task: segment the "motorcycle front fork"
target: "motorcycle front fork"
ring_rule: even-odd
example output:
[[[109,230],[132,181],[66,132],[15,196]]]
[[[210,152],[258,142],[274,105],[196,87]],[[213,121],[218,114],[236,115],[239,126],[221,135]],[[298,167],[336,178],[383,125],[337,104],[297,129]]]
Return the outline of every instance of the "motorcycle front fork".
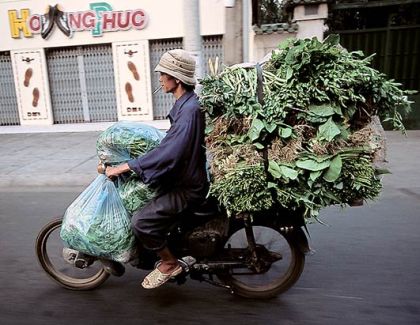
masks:
[[[250,253],[250,257],[251,257],[250,263],[252,267],[257,273],[262,272],[263,268],[264,268],[262,264],[260,262],[257,250],[257,246],[253,230],[251,217],[248,213],[243,215],[244,225],[245,231],[248,244],[248,249]]]

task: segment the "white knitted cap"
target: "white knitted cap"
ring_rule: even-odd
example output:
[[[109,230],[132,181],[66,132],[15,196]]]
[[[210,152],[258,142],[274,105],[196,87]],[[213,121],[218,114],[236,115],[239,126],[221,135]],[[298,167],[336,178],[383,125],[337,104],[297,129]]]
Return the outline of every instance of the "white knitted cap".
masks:
[[[196,62],[194,58],[186,51],[181,49],[175,49],[167,52],[163,54],[159,62],[154,71],[159,72],[165,73],[179,80],[187,85],[196,85],[195,70]]]

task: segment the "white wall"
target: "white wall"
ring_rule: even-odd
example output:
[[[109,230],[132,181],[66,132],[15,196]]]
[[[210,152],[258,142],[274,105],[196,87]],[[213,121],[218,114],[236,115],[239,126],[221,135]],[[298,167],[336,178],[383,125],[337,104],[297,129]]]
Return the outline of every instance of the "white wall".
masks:
[[[256,62],[260,61],[270,53],[278,49],[278,45],[283,41],[289,38],[296,38],[296,33],[283,32],[285,33],[262,34],[260,35],[254,35],[253,42],[254,46],[253,47],[253,56],[251,61]]]
[[[325,3],[316,5],[312,5],[313,9],[317,5],[316,13],[305,12],[305,6],[306,5],[300,5],[295,7],[294,12],[294,19],[298,23],[298,27],[297,38],[302,39],[315,37],[322,41],[324,37],[324,33],[326,29],[325,22],[328,16],[328,5]]]
[[[22,36],[18,39],[11,37],[9,18],[9,10],[16,10],[19,18],[23,9],[29,9],[29,15],[44,15],[48,2],[31,0],[33,1],[11,1],[0,3],[0,29],[2,33],[0,40],[0,50],[37,49],[42,48],[71,46],[87,44],[109,43],[125,41],[180,37],[184,36],[184,25],[183,6],[183,0],[144,0],[140,1],[130,0],[119,1],[115,0],[96,1],[70,0],[63,0],[59,2],[64,12],[79,12],[90,11],[90,4],[104,2],[110,5],[113,11],[121,11],[143,9],[147,14],[148,20],[144,29],[139,30],[133,29],[115,32],[104,32],[102,36],[94,37],[91,31],[85,31],[75,32],[71,38],[66,37],[55,25],[50,36],[47,40],[42,39],[41,34],[34,34],[29,38]],[[225,33],[225,10],[223,0],[200,0],[201,35],[219,35]]]

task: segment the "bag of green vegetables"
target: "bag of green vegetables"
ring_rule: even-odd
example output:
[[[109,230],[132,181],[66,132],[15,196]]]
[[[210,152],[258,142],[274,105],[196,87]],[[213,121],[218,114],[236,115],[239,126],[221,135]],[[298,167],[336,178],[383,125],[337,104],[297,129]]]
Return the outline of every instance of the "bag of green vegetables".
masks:
[[[102,163],[111,164],[111,165],[123,163],[131,159],[136,158],[155,148],[165,136],[165,133],[154,127],[142,123],[136,122],[121,121],[116,123],[100,134],[97,140],[97,153],[99,158]]]
[[[135,253],[135,238],[131,228],[130,218],[123,204],[117,189],[113,182],[104,175],[99,175],[76,199],[68,208],[65,213],[60,234],[61,238],[66,242],[68,246],[74,249],[93,256],[101,257],[124,263],[128,262]]]

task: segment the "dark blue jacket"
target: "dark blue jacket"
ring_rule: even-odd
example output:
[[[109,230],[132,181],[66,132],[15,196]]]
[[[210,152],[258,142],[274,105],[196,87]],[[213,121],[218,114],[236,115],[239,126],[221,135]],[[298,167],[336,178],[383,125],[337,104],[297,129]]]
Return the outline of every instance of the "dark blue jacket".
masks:
[[[175,103],[168,115],[171,125],[165,137],[161,142],[159,146],[141,157],[128,161],[129,167],[138,174],[143,182],[147,184],[156,184],[160,187],[171,188],[179,187],[188,188],[196,188],[205,186],[207,184],[206,163],[205,148],[204,144],[205,122],[204,114],[201,110],[197,95],[193,92],[185,92]]]

